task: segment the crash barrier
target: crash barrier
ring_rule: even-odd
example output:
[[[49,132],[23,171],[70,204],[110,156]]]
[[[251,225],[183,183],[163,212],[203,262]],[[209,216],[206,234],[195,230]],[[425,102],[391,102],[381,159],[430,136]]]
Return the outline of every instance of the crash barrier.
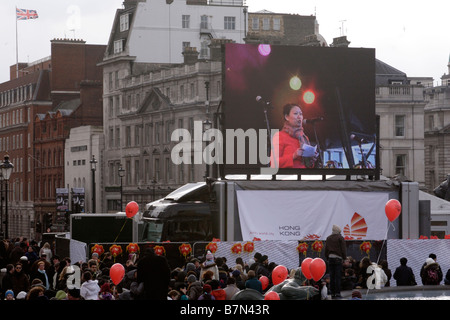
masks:
[[[263,255],[267,255],[269,262],[273,262],[278,265],[282,265],[289,269],[298,268],[305,257],[325,259],[324,252],[325,241],[318,240],[310,241],[246,241],[234,242],[222,241],[200,242],[163,242],[157,243],[153,242],[137,243],[102,243],[90,244],[83,248],[76,250],[79,258],[74,258],[72,254],[75,250],[73,244],[71,248],[71,255],[72,261],[80,261],[81,255],[84,255],[82,261],[91,258],[93,252],[97,252],[102,260],[104,253],[110,252],[115,262],[124,263],[129,259],[133,259],[135,254],[140,255],[144,252],[147,247],[152,247],[156,254],[162,255],[166,257],[171,268],[181,267],[194,256],[200,260],[204,257],[207,250],[211,251],[216,258],[221,257],[226,259],[226,263],[230,268],[236,264],[236,260],[239,256],[247,264],[251,263],[255,253],[259,252]],[[366,241],[352,240],[346,241],[347,249],[347,255],[359,260],[368,255],[372,262],[381,259],[386,259],[386,246],[384,241]]]
[[[152,247],[156,253],[163,255],[168,259],[171,268],[181,267],[193,257],[201,259],[209,249],[216,257],[226,257],[226,264],[233,268],[237,257],[241,257],[245,263],[250,263],[256,252],[267,255],[270,262],[274,262],[278,265],[282,265],[289,269],[298,268],[305,258],[321,258],[325,260],[324,253],[325,241],[318,240],[310,241],[256,241],[224,242],[220,241],[202,242],[124,243],[109,243],[87,244],[68,239],[57,239],[55,249],[57,254],[62,257],[70,256],[73,263],[80,261],[84,262],[91,258],[93,251],[99,253],[100,259],[104,259],[104,253],[111,252],[114,262],[124,263],[135,254],[137,259],[147,247]],[[437,260],[445,276],[450,267],[450,239],[390,239],[376,241],[364,240],[346,240],[347,254],[359,262],[363,257],[368,257],[373,262],[379,262],[386,259],[392,274],[400,264],[400,260],[403,256],[408,259],[407,265],[412,268],[418,285],[421,285],[420,270],[426,259],[432,253],[437,256]],[[395,280],[391,278],[391,286],[396,286]]]

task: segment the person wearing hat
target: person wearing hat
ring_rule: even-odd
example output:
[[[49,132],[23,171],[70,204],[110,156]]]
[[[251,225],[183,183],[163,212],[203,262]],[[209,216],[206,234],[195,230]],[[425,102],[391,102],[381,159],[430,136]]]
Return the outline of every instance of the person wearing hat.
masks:
[[[187,296],[189,300],[198,300],[198,298],[202,295],[203,291],[202,285],[195,275],[191,274],[187,278],[188,287],[186,292],[186,296]]]
[[[266,255],[262,255],[260,259],[260,262],[256,270],[255,269],[258,278],[262,276],[266,276],[266,277],[270,278],[270,273],[268,265],[269,263],[268,256]]]
[[[330,279],[330,291],[333,298],[341,298],[341,282],[343,267],[343,262],[347,255],[345,239],[341,234],[341,230],[339,226],[333,224],[332,229],[332,233],[326,238],[325,247],[325,258],[327,259],[328,263]]]
[[[15,296],[13,291],[11,290],[7,290],[5,293],[5,299],[3,300],[15,300]]]
[[[215,262],[213,254],[208,250],[206,255],[205,256],[206,259],[201,265],[200,279],[203,279],[203,275],[208,271],[212,271],[213,275],[212,279],[220,280],[219,279],[219,272],[217,264]]]
[[[211,285],[207,284],[204,284],[203,287],[203,294],[197,299],[200,300],[215,300],[215,298],[211,293],[212,289]]]

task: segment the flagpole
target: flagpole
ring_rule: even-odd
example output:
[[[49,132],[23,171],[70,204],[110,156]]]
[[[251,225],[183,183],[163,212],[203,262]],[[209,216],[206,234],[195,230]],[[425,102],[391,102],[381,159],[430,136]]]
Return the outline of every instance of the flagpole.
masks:
[[[15,22],[16,20],[16,78],[20,77],[19,76],[19,72],[18,59],[18,36],[17,19],[17,8],[16,6],[16,11],[15,13],[16,17]]]

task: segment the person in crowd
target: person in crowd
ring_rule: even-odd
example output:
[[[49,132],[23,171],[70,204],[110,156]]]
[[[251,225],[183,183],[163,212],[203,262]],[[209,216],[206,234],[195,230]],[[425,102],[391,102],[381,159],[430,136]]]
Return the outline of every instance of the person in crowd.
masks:
[[[341,286],[343,266],[343,262],[347,255],[346,250],[346,245],[344,237],[341,234],[341,230],[339,226],[333,224],[332,229],[332,233],[326,238],[325,247],[325,258],[327,259],[328,263],[330,278],[330,291],[332,298],[341,298]]]
[[[137,262],[137,280],[144,283],[144,291],[145,299],[156,300],[167,300],[168,287],[170,279],[170,268],[166,258],[155,254],[153,248],[145,248],[144,257]]]
[[[386,275],[387,276],[387,280],[385,284],[384,285],[385,287],[389,287],[390,285],[390,281],[392,277],[392,271],[389,269],[387,260],[384,259],[380,261],[380,266]]]
[[[227,285],[223,290],[225,291],[226,295],[226,300],[231,300],[231,299],[236,293],[240,291],[240,290],[236,285],[236,279],[233,277],[229,277],[227,281]]]
[[[431,257],[429,257],[428,259],[427,257],[425,264],[422,268],[421,273],[422,284],[425,285],[439,285],[443,278],[442,270],[441,269],[439,265],[436,261],[436,260]]]
[[[342,279],[341,288],[342,292],[343,291],[353,290],[355,288],[357,281],[357,280],[354,269],[350,268],[345,268],[344,271],[344,275]]]
[[[200,297],[203,292],[203,288],[201,282],[197,280],[197,278],[193,275],[189,275],[187,279],[188,286],[187,289],[186,296],[187,296],[189,300],[196,300]]]
[[[115,300],[115,298],[112,292],[109,282],[106,282],[101,286],[99,294],[99,300]]]
[[[4,300],[15,300],[15,295],[13,291],[12,290],[8,290],[5,292],[5,296]]]
[[[17,295],[20,291],[24,291],[26,292],[29,290],[30,286],[30,282],[27,274],[23,272],[23,265],[19,262],[18,261],[15,265],[15,270],[12,277],[12,289],[15,295]]]
[[[367,268],[372,264],[369,257],[363,257],[359,263],[357,277],[357,283],[356,288],[361,289],[361,288],[366,289],[367,289],[367,280],[370,275],[367,272]]]
[[[208,271],[212,271],[213,273],[212,279],[216,279],[219,280],[219,271],[216,263],[215,262],[213,254],[208,250],[205,256],[206,260],[201,264],[201,267],[200,278],[203,279],[203,274]]]
[[[47,242],[46,241],[42,247],[39,252],[39,256],[42,257],[44,253],[45,254],[45,258],[49,264],[51,262],[52,254],[52,252],[50,244]]]
[[[248,273],[248,279],[245,283],[245,288],[253,289],[261,293],[263,293],[262,284],[260,280],[256,277],[256,274],[254,270],[249,270]]]
[[[39,259],[38,255],[35,251],[32,245],[27,248],[27,252],[25,254],[26,258],[27,257],[29,265],[33,265],[35,261],[37,261]]]
[[[1,293],[0,298],[4,298],[5,296],[5,292],[10,289],[13,288],[13,280],[12,280],[15,269],[13,264],[7,264],[5,270],[6,271],[2,278],[1,285]]]
[[[260,260],[260,263],[257,269],[256,270],[256,274],[257,278],[264,276],[268,277],[270,280],[269,261],[268,257],[267,255],[263,255]]]
[[[198,299],[199,300],[215,300],[215,298],[211,293],[212,290],[211,285],[207,284],[204,284],[203,287],[203,292]]]
[[[92,275],[91,271],[88,270],[83,273],[82,279],[82,283],[80,289],[80,293],[81,297],[85,300],[99,300],[99,297],[100,287],[98,284],[98,280],[96,280],[92,279]]]
[[[38,279],[42,281],[43,285],[47,291],[48,290],[50,289],[50,279],[49,279],[45,269],[45,262],[43,261],[38,261],[37,265],[37,269],[30,274],[30,281],[33,281],[34,279]]]
[[[216,301],[217,300],[226,300],[226,293],[224,289],[222,288],[221,288],[219,280],[214,279],[207,282],[211,286],[212,292],[211,290],[211,295],[213,295]]]
[[[407,258],[403,257],[400,260],[400,266],[396,268],[395,273],[394,271],[393,278],[396,280],[397,286],[412,286],[417,285],[417,282],[416,282],[414,273],[411,267],[407,266]]]

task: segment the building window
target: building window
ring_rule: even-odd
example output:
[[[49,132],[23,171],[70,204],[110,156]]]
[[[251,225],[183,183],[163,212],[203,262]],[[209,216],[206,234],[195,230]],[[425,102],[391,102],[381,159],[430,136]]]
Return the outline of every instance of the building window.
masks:
[[[434,130],[435,129],[434,120],[434,115],[429,115],[428,120],[429,118],[429,128],[430,130]]]
[[[160,133],[161,127],[160,122],[156,122],[155,125],[155,132],[154,136],[155,140],[154,142],[155,144],[159,144],[160,142],[160,135],[161,131]]]
[[[129,30],[129,14],[125,14],[120,16],[120,32],[126,31]]]
[[[155,159],[154,160],[154,176],[156,181],[159,181],[160,179],[160,168],[159,159],[157,158]]]
[[[201,23],[200,28],[203,29],[208,29],[208,16],[204,15],[202,16],[201,17]]]
[[[404,154],[399,154],[397,155],[396,155],[395,174],[397,175],[401,175],[405,176],[406,168],[406,155]]]
[[[263,18],[262,29],[268,31],[266,30],[270,30],[270,19],[268,18]]]
[[[281,31],[281,20],[278,18],[274,18],[273,21],[273,30],[279,31],[280,29]]]
[[[114,41],[114,54],[119,53],[123,51],[123,40],[122,39]]]
[[[405,116],[403,115],[395,115],[395,136],[398,137],[404,137],[405,135]]]
[[[140,170],[140,164],[139,160],[135,160],[135,183],[136,185],[139,183],[140,173],[141,175]]]
[[[189,29],[190,27],[190,15],[182,15],[182,28],[185,29]]]
[[[227,30],[235,30],[235,17],[224,17],[224,29]]]
[[[141,130],[141,126],[137,125],[135,127],[135,146],[140,146],[141,142],[140,134]]]
[[[259,30],[259,18],[252,18],[252,29],[255,30]]]
[[[125,168],[126,172],[126,176],[125,177],[126,183],[127,185],[131,185],[131,163],[130,161],[126,161]]]
[[[130,147],[131,145],[131,127],[129,126],[128,125],[125,129],[125,146]]]
[[[203,41],[201,44],[200,57],[203,58],[204,58],[208,57],[209,43],[207,41]]]

